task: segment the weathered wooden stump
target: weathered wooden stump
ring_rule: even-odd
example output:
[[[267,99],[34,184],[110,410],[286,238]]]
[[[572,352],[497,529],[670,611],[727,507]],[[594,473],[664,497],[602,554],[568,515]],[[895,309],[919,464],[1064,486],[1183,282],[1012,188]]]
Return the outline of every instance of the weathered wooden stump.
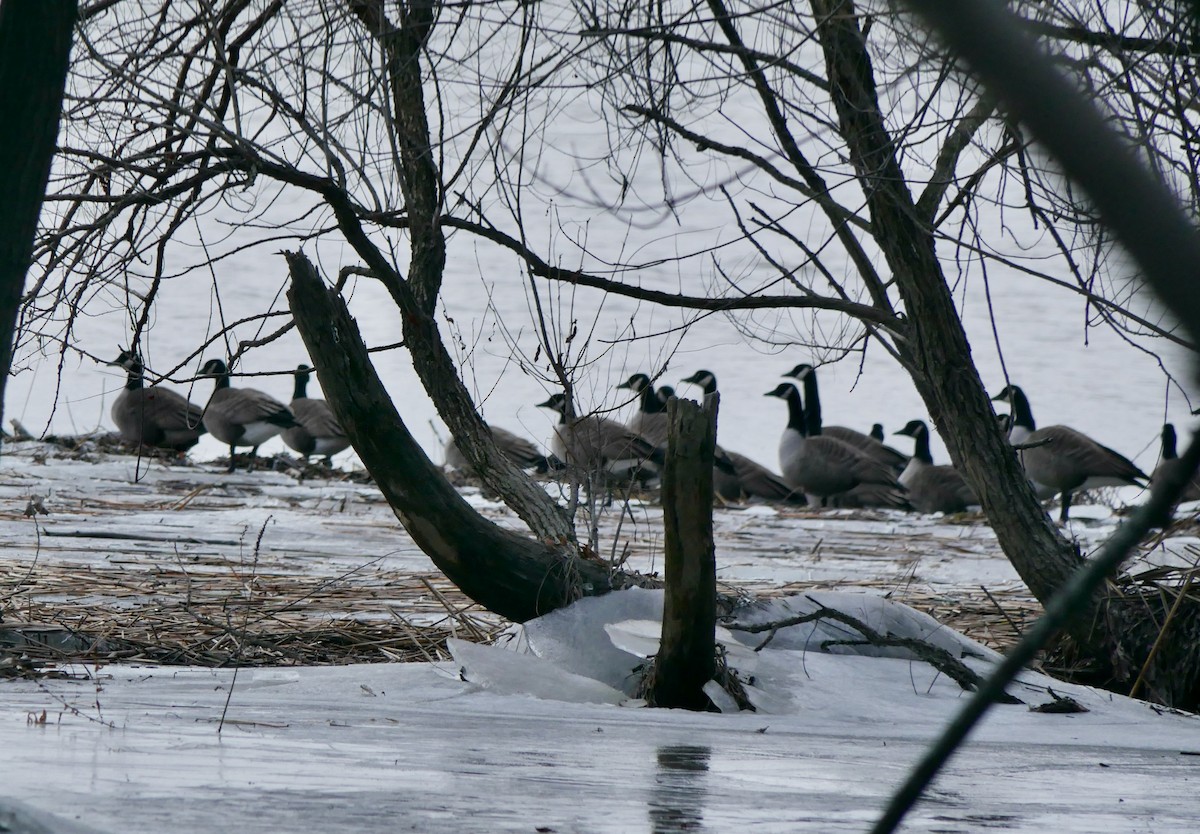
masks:
[[[687,400],[671,399],[668,404],[668,450],[662,483],[666,590],[660,649],[656,659],[649,699],[655,706],[705,710],[713,708],[702,687],[716,675],[715,632],[716,604],[715,557],[712,522],[713,470],[718,400],[713,396],[702,406]]]

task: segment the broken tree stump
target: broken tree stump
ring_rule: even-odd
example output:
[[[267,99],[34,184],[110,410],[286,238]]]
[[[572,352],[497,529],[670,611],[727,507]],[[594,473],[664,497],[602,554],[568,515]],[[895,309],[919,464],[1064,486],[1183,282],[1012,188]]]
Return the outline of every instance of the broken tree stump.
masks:
[[[668,449],[662,482],[662,499],[664,511],[665,595],[661,642],[655,665],[649,700],[656,706],[704,710],[713,708],[702,688],[716,676],[715,633],[716,605],[715,556],[712,522],[714,457],[718,400],[715,396],[702,405],[673,397],[668,403]]]

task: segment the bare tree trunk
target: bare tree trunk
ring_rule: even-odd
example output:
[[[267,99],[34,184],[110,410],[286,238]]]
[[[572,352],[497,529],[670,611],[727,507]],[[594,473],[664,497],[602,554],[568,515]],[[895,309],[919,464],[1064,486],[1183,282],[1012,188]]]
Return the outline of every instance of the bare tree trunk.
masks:
[[[0,424],[3,417],[4,394],[11,363],[16,322],[26,274],[32,255],[33,241],[55,150],[73,30],[77,15],[77,0],[37,0],[33,2],[10,2],[0,3],[0,196],[0,302]]]
[[[348,6],[383,50],[391,90],[392,124],[400,154],[399,171],[410,237],[410,256],[408,277],[401,277],[363,232],[345,194],[325,195],[333,203],[345,235],[387,288],[401,311],[405,340],[413,359],[414,369],[459,448],[484,483],[497,492],[537,535],[549,541],[575,544],[575,529],[565,513],[505,456],[497,450],[439,335],[434,313],[445,267],[445,237],[441,226],[442,198],[423,97],[422,47],[434,22],[433,4],[425,0],[396,6],[397,20],[389,19],[383,0],[346,0]]]
[[[905,305],[906,333],[896,344],[955,464],[961,468],[979,498],[1003,550],[1033,594],[1045,604],[1082,562],[1080,554],[1060,535],[1037,500],[1014,454],[996,427],[993,409],[971,358],[970,347],[936,255],[931,230],[922,225],[879,108],[871,63],[851,0],[812,0],[842,135],[867,198],[874,235],[883,251]],[[1168,612],[1162,601],[1137,595],[1096,598],[1074,620],[1069,632],[1100,678],[1129,687],[1150,654]],[[1146,676],[1155,696],[1168,704],[1194,705],[1199,694],[1200,662],[1196,638],[1200,633],[1200,605],[1185,602],[1175,614],[1175,635],[1150,663]]]
[[[674,397],[668,404],[668,449],[662,487],[664,519],[665,597],[660,650],[656,658],[653,684],[650,699],[655,706],[702,710],[710,708],[710,700],[702,688],[715,677],[715,634],[716,604],[715,553],[712,522],[713,487],[712,478],[716,431],[717,396],[706,397],[704,406]]]
[[[306,256],[288,253],[287,258],[292,279],[288,302],[330,405],[382,493],[414,541],[463,592],[492,611],[519,622],[539,616],[583,596],[604,594],[625,578],[621,573],[611,577],[605,565],[578,557],[576,549],[565,542],[539,542],[500,527],[481,517],[450,485],[412,437],[375,372],[356,325],[339,295],[327,289]]]
[[[905,305],[906,333],[896,343],[938,430],[946,440],[953,462],[962,468],[987,513],[1001,545],[1032,592],[1044,602],[1064,583],[1080,561],[1068,543],[1059,535],[1035,497],[1013,453],[998,430],[990,400],[974,366],[969,345],[934,248],[931,230],[922,226],[879,108],[871,64],[850,0],[812,0],[842,134],[867,197],[875,237],[882,248]]]

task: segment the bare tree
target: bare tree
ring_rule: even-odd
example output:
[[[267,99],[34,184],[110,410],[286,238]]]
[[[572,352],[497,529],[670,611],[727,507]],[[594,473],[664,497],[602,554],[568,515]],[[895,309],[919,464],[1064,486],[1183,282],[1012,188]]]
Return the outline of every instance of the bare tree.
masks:
[[[543,551],[533,555],[482,523],[471,534],[532,569],[514,571],[516,585],[567,564],[553,595],[520,593],[520,606],[473,584],[485,605],[521,618],[582,593],[597,593],[626,580],[580,569],[572,520],[494,449],[434,316],[446,271],[448,236],[461,235],[514,256],[532,286],[584,286],[701,314],[784,309],[839,323],[846,347],[877,344],[911,375],[953,457],[979,494],[1002,546],[1034,594],[1047,600],[1082,560],[1042,511],[1002,436],[972,359],[946,275],[1004,262],[1053,280],[1058,267],[1098,318],[1128,334],[1189,342],[1138,312],[1130,289],[1106,277],[1110,242],[1053,166],[1040,159],[1016,126],[893,6],[824,0],[759,6],[642,4],[633,0],[449,5],[426,1],[172,3],[140,0],[98,7],[81,31],[82,54],[67,89],[71,132],[51,198],[58,213],[37,249],[38,282],[25,298],[27,333],[103,286],[130,299],[137,339],[190,225],[219,206],[237,206],[260,239],[205,248],[209,265],[247,246],[349,246],[402,312],[403,340],[422,383],[471,464],[529,526]],[[1191,53],[1185,25],[1151,4],[1119,21],[1072,17],[1068,4],[1027,7],[1046,36],[1065,46],[1064,64],[1150,140],[1148,157],[1193,202],[1194,136],[1187,114],[1194,78],[1177,56]],[[698,201],[722,204],[737,239],[638,259],[602,250],[569,222],[546,222],[547,208],[529,195],[544,186],[542,128],[580,98],[589,98],[612,142],[609,155],[580,170],[598,216],[637,203],[656,218],[671,218]],[[302,291],[304,262],[292,257],[293,308],[325,390],[367,467],[392,479],[397,497],[421,489],[434,469],[415,448],[399,468],[387,449],[370,442],[378,401],[353,397],[326,374],[358,334],[333,292]],[[1162,604],[1099,599],[1074,637],[1109,679],[1129,683],[1151,651]],[[480,551],[439,540],[438,529],[469,516],[399,499],[394,505],[410,532],[453,577],[496,567],[471,555]],[[1049,230],[1061,253],[1054,270],[1002,253],[983,209],[1020,216]],[[1158,653],[1146,678],[1158,699],[1193,704],[1200,664],[1188,654]],[[538,328],[552,376],[564,376],[574,329]],[[673,290],[644,285],[638,277],[667,258],[697,278]]]
[[[746,296],[760,297],[770,285],[789,285],[812,305],[862,304],[871,315],[844,310],[862,324],[856,337],[881,346],[909,373],[957,464],[970,480],[1007,555],[1038,600],[1048,601],[1082,562],[1074,548],[1049,522],[1000,434],[952,297],[946,268],[986,274],[989,264],[1006,263],[1062,284],[1055,271],[1073,276],[1073,288],[1102,321],[1134,340],[1147,335],[1191,347],[1189,338],[1136,313],[1140,280],[1113,267],[1112,245],[1090,207],[1071,192],[1070,183],[1029,144],[1016,124],[891,4],[825,0],[758,7],[713,0],[666,15],[662,8],[602,0],[587,5],[588,31],[608,57],[600,76],[621,143],[654,152],[664,172],[662,200],[676,200],[680,182],[698,183],[721,170],[738,186],[720,188],[730,218],[761,259],[738,273],[713,256],[714,271]],[[1104,19],[1105,9],[1091,7],[1082,19],[1069,4],[1030,5],[1039,30],[1065,52],[1063,63],[1141,137],[1154,168],[1195,206],[1195,131],[1187,114],[1194,90],[1189,19],[1150,4],[1119,20]],[[1146,666],[1157,696],[1169,702],[1195,702],[1199,669],[1192,649],[1197,610],[1183,622],[1171,660],[1147,659],[1166,610],[1135,593],[1128,598],[1099,596],[1071,633],[1102,678],[1128,687]],[[1052,236],[1060,255],[1048,267],[1001,254],[1012,212],[1021,212]],[[765,132],[747,130],[742,110],[724,110],[754,100]],[[804,232],[794,230],[797,207],[803,207]]]

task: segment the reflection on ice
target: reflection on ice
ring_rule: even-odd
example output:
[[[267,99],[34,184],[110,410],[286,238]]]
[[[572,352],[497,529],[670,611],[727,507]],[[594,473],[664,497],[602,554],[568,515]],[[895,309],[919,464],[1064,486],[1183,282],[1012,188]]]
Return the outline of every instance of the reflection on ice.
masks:
[[[669,745],[658,748],[657,756],[658,769],[655,775],[655,786],[648,803],[649,817],[654,834],[670,834],[705,830],[702,823],[711,748],[700,745]]]

